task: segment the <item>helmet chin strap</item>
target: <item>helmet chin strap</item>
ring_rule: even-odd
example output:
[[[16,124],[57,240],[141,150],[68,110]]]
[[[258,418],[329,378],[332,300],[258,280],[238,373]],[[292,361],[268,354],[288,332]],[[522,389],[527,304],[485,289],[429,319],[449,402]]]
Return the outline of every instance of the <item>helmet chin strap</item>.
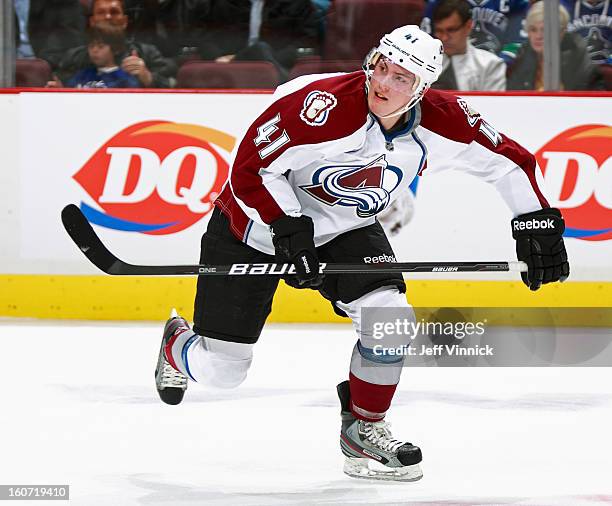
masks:
[[[385,119],[390,118],[401,115],[408,111],[412,106],[408,107],[410,103],[409,101],[409,103],[401,107],[397,110],[396,111],[386,115],[376,115],[381,119]],[[415,103],[413,105],[417,103],[415,101]]]

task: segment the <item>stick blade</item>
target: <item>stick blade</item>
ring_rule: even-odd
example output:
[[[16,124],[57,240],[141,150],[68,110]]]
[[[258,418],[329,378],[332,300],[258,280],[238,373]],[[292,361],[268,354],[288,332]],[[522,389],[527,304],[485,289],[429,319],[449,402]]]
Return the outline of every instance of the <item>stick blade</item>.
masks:
[[[91,225],[80,209],[75,204],[69,204],[62,210],[61,215],[62,222],[65,229],[73,241],[85,256],[97,267],[104,272],[109,273],[118,260],[104,245],[96,234]]]

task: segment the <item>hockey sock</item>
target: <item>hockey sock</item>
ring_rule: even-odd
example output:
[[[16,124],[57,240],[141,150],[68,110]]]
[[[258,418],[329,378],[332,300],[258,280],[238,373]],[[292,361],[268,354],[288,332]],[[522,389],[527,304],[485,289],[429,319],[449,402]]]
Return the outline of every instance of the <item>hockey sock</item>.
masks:
[[[351,372],[349,376],[349,380],[351,396],[351,411],[356,418],[373,422],[382,420],[390,406],[397,384],[383,385],[371,383],[360,379]]]

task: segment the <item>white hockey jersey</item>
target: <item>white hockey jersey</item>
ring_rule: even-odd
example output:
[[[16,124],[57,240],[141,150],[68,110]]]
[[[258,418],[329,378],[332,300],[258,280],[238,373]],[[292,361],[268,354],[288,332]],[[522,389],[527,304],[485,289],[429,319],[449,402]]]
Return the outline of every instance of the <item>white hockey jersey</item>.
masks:
[[[274,254],[269,224],[283,215],[308,215],[314,220],[315,244],[319,246],[350,230],[370,225],[378,214],[406,190],[417,174],[453,168],[467,172],[495,185],[515,215],[549,207],[537,184],[541,176],[533,155],[489,125],[461,99],[448,93],[430,89],[419,104],[409,111],[408,121],[403,129],[387,134],[367,107],[364,71],[345,74],[321,74],[300,77],[279,87],[272,98],[272,102],[247,130],[234,153],[228,181],[215,203],[229,218],[233,235],[261,252]]]

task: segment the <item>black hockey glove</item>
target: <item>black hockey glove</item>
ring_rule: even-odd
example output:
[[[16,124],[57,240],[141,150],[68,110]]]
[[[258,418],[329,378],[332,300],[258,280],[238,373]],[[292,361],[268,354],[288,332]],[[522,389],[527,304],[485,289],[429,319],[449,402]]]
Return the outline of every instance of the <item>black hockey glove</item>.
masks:
[[[538,290],[542,284],[558,281],[564,282],[569,275],[569,265],[566,251],[562,235],[565,229],[564,221],[559,210],[555,208],[547,208],[517,216],[511,222],[513,236],[516,241],[516,250],[518,260],[526,262],[528,266],[528,272],[521,272],[522,281],[533,291]]]
[[[294,264],[295,268],[295,274],[284,277],[286,283],[295,288],[317,288],[322,284],[323,275],[319,273],[319,263],[313,239],[314,233],[314,226],[311,218],[305,215],[298,217],[285,216],[276,220],[271,224],[272,238],[275,249],[277,262]]]

